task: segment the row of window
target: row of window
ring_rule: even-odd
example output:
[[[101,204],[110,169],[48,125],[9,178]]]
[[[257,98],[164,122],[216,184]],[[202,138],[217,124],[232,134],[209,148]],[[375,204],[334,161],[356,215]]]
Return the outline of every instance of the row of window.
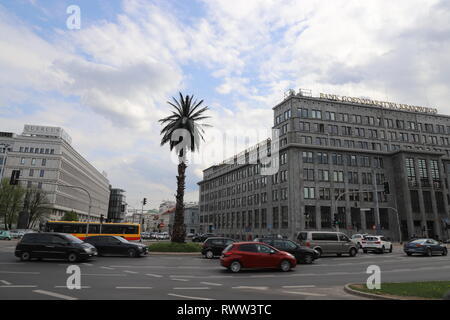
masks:
[[[332,112],[327,111],[323,113],[321,110],[311,110],[304,108],[298,108],[297,116],[304,119],[315,119],[337,121],[348,123],[361,124],[382,127],[399,129],[414,130],[422,132],[445,134],[450,134],[450,126],[439,125],[435,125],[428,123],[420,123],[412,121],[397,120],[388,118],[384,118],[382,122],[382,118],[378,117],[355,115],[357,114],[340,113],[336,114]],[[283,121],[289,119],[283,117]]]
[[[373,185],[372,173],[368,172],[363,172],[361,173],[349,171],[344,174],[344,171],[338,170],[334,170],[332,173],[332,178],[333,182],[342,183],[346,181],[351,184],[364,184]],[[316,171],[317,173],[317,180],[319,181],[326,182],[330,181],[330,170],[320,169],[316,170],[311,168],[303,168],[303,181],[316,181]],[[376,180],[376,184],[379,185],[383,184],[385,182],[385,178],[383,173],[375,173]],[[358,178],[361,177],[361,179]]]
[[[46,166],[47,161],[48,160],[44,158],[42,159],[38,159],[41,161],[39,161],[41,166]],[[31,162],[29,163],[33,166],[36,166],[38,161],[36,158],[31,158]],[[26,158],[21,158],[20,163],[21,165],[25,165],[27,164],[27,160],[30,160]]]
[[[27,153],[44,154],[54,154],[54,149],[48,148],[27,147],[20,147],[19,150],[19,152],[23,153]]]
[[[361,167],[365,167],[384,168],[384,162],[382,157],[375,157],[352,155],[346,155],[338,153],[316,152],[306,151],[302,151],[302,159],[303,163],[309,163],[328,164],[330,160],[332,165],[344,165],[344,163],[348,166]]]

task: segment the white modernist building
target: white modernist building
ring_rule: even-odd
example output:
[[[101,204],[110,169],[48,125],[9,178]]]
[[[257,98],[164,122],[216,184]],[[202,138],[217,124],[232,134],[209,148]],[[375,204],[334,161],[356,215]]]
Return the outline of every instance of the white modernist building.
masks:
[[[52,210],[49,219],[60,219],[65,213],[72,210],[78,213],[80,221],[86,221],[88,217],[89,205],[89,194],[91,198],[91,207],[90,211],[91,221],[99,221],[101,213],[107,217],[110,191],[108,179],[95,168],[72,147],[70,137],[62,128],[36,125],[25,125],[22,135],[17,135],[10,133],[0,132],[0,159],[1,177],[9,179],[13,170],[20,170],[20,182],[23,186],[40,188],[47,192],[47,196]],[[80,187],[86,190],[86,192],[79,188],[60,186],[67,185]]]

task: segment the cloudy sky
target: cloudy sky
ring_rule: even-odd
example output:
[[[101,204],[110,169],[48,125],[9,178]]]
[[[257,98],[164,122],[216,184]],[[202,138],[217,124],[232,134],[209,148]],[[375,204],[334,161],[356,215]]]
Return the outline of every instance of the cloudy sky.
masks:
[[[307,88],[317,95],[321,92],[363,97],[438,108],[440,113],[450,114],[450,1],[446,0],[217,0],[53,0],[1,0],[0,5],[0,130],[21,133],[24,123],[63,127],[72,137],[74,147],[101,171],[106,171],[113,186],[126,189],[129,204],[136,207],[143,196],[147,197],[151,207],[157,207],[161,199],[174,199],[176,164],[172,162],[168,148],[159,146],[159,119],[168,113],[167,100],[181,91],[203,99],[211,109],[209,123],[215,128],[206,134],[207,141],[201,161],[190,163],[187,182],[187,200],[198,200],[197,185],[203,169],[242,146],[241,138],[248,135],[255,141],[262,140],[272,124],[272,106],[282,100],[285,91],[290,88]],[[66,9],[72,4],[80,7],[81,29],[69,29],[66,22],[70,15]],[[238,136],[238,144],[220,144],[224,133],[229,137]]]

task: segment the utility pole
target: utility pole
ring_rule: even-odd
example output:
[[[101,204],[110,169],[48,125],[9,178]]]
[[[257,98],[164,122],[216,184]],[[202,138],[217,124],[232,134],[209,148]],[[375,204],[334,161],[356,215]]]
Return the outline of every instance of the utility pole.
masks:
[[[376,174],[374,170],[372,170],[372,180],[374,189],[375,205],[375,221],[377,233],[378,233],[379,230],[381,230],[380,220],[379,205],[378,192],[377,187]]]

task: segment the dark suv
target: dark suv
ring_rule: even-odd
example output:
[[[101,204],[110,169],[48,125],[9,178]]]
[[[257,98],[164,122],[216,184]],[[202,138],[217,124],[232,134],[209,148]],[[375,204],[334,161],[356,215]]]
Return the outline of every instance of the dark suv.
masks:
[[[320,254],[316,250],[303,246],[301,246],[294,242],[290,240],[283,239],[265,238],[259,238],[255,241],[263,242],[279,250],[287,252],[292,254],[296,259],[297,263],[301,263],[310,264],[315,260],[319,258]]]
[[[15,256],[20,258],[23,261],[27,261],[32,258],[43,259],[64,259],[70,262],[74,262],[82,260],[86,260],[98,254],[96,248],[89,244],[82,241],[71,234],[55,233],[29,233],[24,235],[16,247],[15,252]]]
[[[210,237],[216,236],[214,234],[210,233],[205,233],[203,234],[194,236],[192,239],[193,242],[203,242]]]
[[[90,244],[94,246],[97,250],[99,256],[110,255],[125,255],[131,257],[139,257],[148,253],[148,249],[145,245],[137,243],[130,242],[122,237],[116,236],[90,236],[85,239],[85,242]]]
[[[235,242],[234,240],[230,238],[218,237],[210,237],[203,243],[202,254],[205,258],[211,259],[215,256],[219,256],[221,255],[223,250],[230,244]]]

